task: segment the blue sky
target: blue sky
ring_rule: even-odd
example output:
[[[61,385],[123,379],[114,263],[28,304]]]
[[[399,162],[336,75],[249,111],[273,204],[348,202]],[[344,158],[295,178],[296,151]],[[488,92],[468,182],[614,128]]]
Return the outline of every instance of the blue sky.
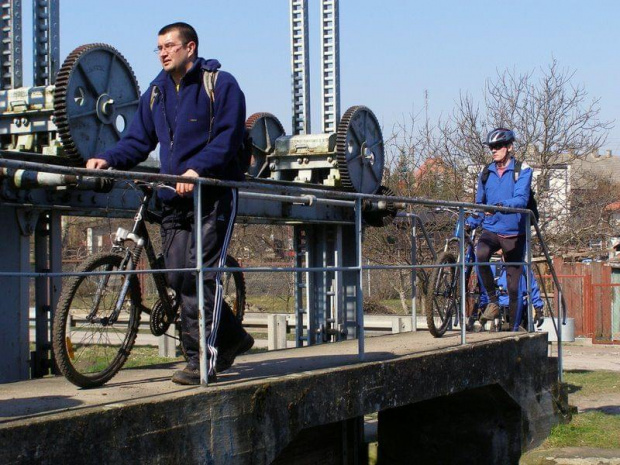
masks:
[[[602,119],[617,120],[605,147],[620,155],[620,98],[617,20],[620,16],[620,2],[610,0],[590,1],[488,1],[340,0],[341,78],[341,110],[362,103],[374,110],[388,135],[396,122],[422,109],[426,91],[430,102],[429,114],[433,118],[450,113],[461,90],[480,97],[485,80],[506,67],[522,72],[547,66],[554,57],[562,66],[576,70],[574,83],[584,85],[590,96],[601,98]],[[162,25],[181,20],[196,26],[201,42],[200,55],[217,58],[237,77],[246,94],[248,113],[267,111],[276,115],[289,133],[291,126],[289,27],[289,2],[285,0],[61,0],[60,20],[61,60],[75,48],[85,43],[104,42],[116,47],[129,60],[143,91],[160,68],[155,54],[156,32]],[[318,44],[319,40],[318,0],[309,0],[310,15],[312,124],[314,133],[320,130],[318,105],[320,93]],[[24,2],[25,84],[29,85],[31,63],[29,2]]]

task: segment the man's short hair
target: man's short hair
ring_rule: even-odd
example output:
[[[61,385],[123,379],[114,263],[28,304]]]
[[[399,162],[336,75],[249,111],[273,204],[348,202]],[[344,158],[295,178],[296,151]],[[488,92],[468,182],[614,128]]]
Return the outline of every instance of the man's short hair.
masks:
[[[177,22],[164,26],[158,33],[159,36],[166,34],[175,30],[178,31],[179,35],[181,39],[185,44],[191,41],[195,42],[196,46],[196,54],[198,54],[198,46],[199,42],[197,33],[195,29],[190,25],[186,23],[182,22]]]

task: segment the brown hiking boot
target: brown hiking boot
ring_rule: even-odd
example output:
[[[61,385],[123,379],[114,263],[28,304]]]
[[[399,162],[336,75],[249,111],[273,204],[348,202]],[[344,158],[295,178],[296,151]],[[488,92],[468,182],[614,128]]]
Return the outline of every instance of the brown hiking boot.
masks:
[[[177,384],[184,385],[200,385],[200,371],[198,367],[192,364],[188,363],[186,367],[182,370],[176,371],[173,375],[171,381]],[[209,384],[217,381],[217,378],[215,374],[208,376],[207,381]]]
[[[494,302],[490,302],[486,307],[480,319],[480,323],[484,325],[488,321],[493,321],[494,319],[499,317],[500,313],[500,309],[498,304]]]

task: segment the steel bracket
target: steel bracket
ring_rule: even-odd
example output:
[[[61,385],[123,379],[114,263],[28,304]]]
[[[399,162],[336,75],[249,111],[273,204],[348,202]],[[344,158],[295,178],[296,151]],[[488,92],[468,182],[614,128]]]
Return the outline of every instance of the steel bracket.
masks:
[[[34,232],[40,215],[40,211],[32,209],[16,209],[16,216],[20,231],[23,236],[31,236]]]

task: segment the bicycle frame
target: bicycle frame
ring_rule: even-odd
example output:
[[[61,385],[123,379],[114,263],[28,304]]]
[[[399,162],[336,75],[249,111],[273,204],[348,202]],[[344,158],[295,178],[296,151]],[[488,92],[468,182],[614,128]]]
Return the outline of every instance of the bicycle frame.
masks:
[[[116,233],[112,251],[125,253],[121,266],[123,270],[131,271],[135,269],[143,251],[145,252],[151,270],[163,269],[156,255],[146,227],[145,221],[156,222],[161,222],[148,208],[155,190],[155,184],[151,183],[145,184],[140,183],[136,185],[143,193],[139,209],[134,217],[134,221],[131,232],[120,226]],[[173,307],[163,273],[154,273],[153,277],[158,296],[163,305],[167,314],[171,315]],[[126,279],[117,300],[114,312],[110,317],[111,323],[115,322],[119,315],[129,289],[130,279]],[[140,301],[140,310],[146,313],[151,312]],[[107,281],[102,283],[104,288]]]
[[[475,266],[468,264],[476,262],[475,251],[475,243],[477,235],[477,228],[472,228],[468,235],[466,230],[464,235],[465,241],[465,261],[465,282],[467,286],[470,281],[471,276]],[[447,239],[444,247],[444,251],[447,252],[452,244],[457,244],[457,263],[461,262],[461,249],[460,245],[461,229],[461,223],[457,220],[454,230],[453,235]],[[460,274],[458,271],[453,274],[453,281],[451,284],[455,289],[458,288],[458,281],[460,278]],[[457,311],[455,316],[456,318],[455,324],[459,326],[461,318],[461,312]],[[469,294],[469,285],[466,291]],[[468,313],[466,316],[470,316]]]

